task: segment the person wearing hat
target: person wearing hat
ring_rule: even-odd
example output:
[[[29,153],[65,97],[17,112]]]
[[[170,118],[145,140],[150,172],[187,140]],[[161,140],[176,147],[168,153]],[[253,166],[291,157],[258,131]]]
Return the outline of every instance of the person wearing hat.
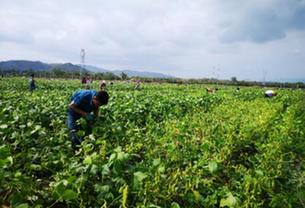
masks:
[[[276,96],[277,94],[278,93],[272,90],[268,90],[266,91],[265,92],[265,97],[270,97],[268,98]]]
[[[92,126],[96,117],[98,116],[98,110],[101,105],[106,105],[108,102],[109,96],[106,91],[100,91],[98,92],[94,90],[79,90],[72,95],[68,110],[68,114],[67,123],[69,132],[69,136],[71,140],[72,144],[72,149],[77,151],[78,147],[76,146],[80,145],[83,140],[83,137],[79,138],[78,139],[77,132],[80,128],[80,126],[76,124],[77,120],[78,120],[82,117],[86,119],[88,126],[86,134],[90,134],[92,130]]]

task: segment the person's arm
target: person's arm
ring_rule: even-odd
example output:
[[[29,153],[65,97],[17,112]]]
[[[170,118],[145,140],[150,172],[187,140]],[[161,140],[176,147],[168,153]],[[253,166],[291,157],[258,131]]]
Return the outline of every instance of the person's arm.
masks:
[[[93,111],[94,115],[94,116],[98,117],[98,115],[99,109],[97,109]]]
[[[87,113],[79,108],[76,104],[75,105],[73,101],[69,104],[69,108],[70,108],[76,112],[84,117],[86,117],[88,113]]]

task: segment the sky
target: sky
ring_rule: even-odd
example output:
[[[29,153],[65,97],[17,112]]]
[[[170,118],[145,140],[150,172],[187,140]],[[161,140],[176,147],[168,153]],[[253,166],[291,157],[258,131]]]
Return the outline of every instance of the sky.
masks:
[[[85,64],[92,65],[112,70],[123,69],[142,71],[158,72],[182,78],[209,78],[230,79],[235,76],[238,80],[275,81],[282,81],[300,79],[305,80],[305,0],[153,0],[113,0],[109,1],[93,0],[0,0],[0,61],[15,60],[37,60],[48,63],[63,63],[70,62],[79,65],[81,61],[80,52],[82,48],[86,50]]]

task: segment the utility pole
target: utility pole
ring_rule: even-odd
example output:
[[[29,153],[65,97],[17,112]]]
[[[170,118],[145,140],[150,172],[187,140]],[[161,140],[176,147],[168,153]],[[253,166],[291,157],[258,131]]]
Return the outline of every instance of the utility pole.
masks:
[[[265,69],[262,70],[263,76],[263,85],[264,87],[266,83],[264,82],[266,82],[267,70]]]
[[[218,86],[219,79],[220,73],[220,68],[218,67],[213,66],[213,76],[215,76],[216,82],[217,88]]]
[[[82,70],[85,66],[85,49],[81,49],[80,55],[81,59],[80,75],[80,79],[82,79]]]

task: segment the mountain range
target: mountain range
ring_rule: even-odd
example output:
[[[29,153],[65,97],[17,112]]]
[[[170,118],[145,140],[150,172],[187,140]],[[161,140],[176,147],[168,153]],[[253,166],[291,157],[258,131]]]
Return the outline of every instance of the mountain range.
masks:
[[[173,78],[173,76],[168,75],[160,73],[143,71],[121,70],[110,70],[90,65],[85,65],[83,66],[70,63],[57,63],[49,64],[38,61],[16,60],[12,60],[8,61],[4,61],[0,62],[0,71],[7,71],[11,70],[20,71],[30,70],[37,71],[47,71],[55,69],[60,69],[67,72],[78,72],[81,70],[88,72],[101,73],[105,73],[109,72],[114,73],[114,74],[119,76],[123,73],[127,74],[128,77],[138,77],[161,78]]]
[[[157,78],[174,78],[173,76],[167,75],[161,73],[142,71],[122,70],[109,70],[90,65],[86,65],[83,67],[89,71],[90,71],[98,73],[98,72],[101,73],[111,72],[119,76],[123,73],[127,74],[128,77],[140,77]],[[78,66],[80,66],[79,64]]]
[[[48,63],[44,63],[40,61],[17,60],[12,60],[8,61],[0,61],[0,71],[9,71],[13,70],[19,72],[27,70],[40,71],[50,71],[54,69],[60,69],[67,72],[74,72],[78,73],[81,69],[83,72],[104,73],[110,72],[120,77],[124,72],[129,77],[137,77],[160,78],[175,78],[175,77],[168,75],[160,73],[144,71],[122,70],[109,70],[104,68],[91,65],[85,65],[83,66],[75,64],[69,63],[54,63],[50,64]],[[305,83],[305,77],[300,77],[298,78],[287,78],[283,80],[271,80],[274,82],[282,82],[293,83],[300,82]]]

